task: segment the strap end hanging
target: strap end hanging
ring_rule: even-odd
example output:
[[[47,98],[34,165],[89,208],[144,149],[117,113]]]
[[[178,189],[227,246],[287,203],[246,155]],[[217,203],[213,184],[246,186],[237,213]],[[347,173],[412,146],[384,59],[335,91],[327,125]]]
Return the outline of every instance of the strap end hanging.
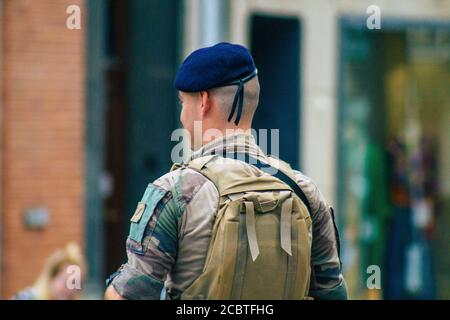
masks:
[[[238,125],[239,122],[242,114],[243,109],[244,93],[244,85],[242,82],[240,85],[237,93],[238,97],[238,105],[237,114],[235,120],[235,125]]]
[[[227,86],[232,85],[238,85],[238,88],[235,95],[230,113],[228,118],[228,122],[232,122],[231,121],[237,109],[237,114],[234,123],[236,125],[238,125],[242,114],[243,109],[244,93],[244,83],[245,83],[250,80],[257,75],[258,71],[255,67],[255,70],[249,75],[241,79],[226,84]]]
[[[249,201],[248,203],[246,200],[245,204],[246,214],[246,229],[251,256],[253,261],[255,261],[259,255],[260,252],[257,240],[256,231],[256,223],[255,218],[254,207],[253,202]]]
[[[283,203],[281,209],[280,233],[281,241],[281,248],[290,256],[292,256],[291,243],[291,225],[292,213],[293,199],[288,197]]]
[[[237,107],[237,113],[235,121],[234,122],[236,126],[238,124],[242,113],[243,101],[244,85],[242,80],[239,80],[239,85],[234,98],[231,111],[229,117],[228,116],[228,121],[229,123],[232,119],[235,113]]]

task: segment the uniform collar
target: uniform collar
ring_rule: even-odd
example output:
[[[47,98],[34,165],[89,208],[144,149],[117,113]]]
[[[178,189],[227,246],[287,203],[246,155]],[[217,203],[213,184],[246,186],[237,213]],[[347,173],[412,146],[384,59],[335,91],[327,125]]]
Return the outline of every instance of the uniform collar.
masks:
[[[192,153],[189,159],[189,161],[193,160],[197,158],[213,154],[222,154],[232,152],[247,153],[252,156],[258,158],[266,159],[267,158],[263,151],[257,144],[253,135],[244,133],[237,133],[235,134],[229,134],[215,139],[211,141]]]

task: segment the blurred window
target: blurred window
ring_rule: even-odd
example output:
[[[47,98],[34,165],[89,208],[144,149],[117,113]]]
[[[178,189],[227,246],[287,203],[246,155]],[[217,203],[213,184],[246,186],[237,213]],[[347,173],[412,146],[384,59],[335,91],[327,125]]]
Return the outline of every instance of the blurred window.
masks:
[[[450,143],[450,25],[415,24],[411,26],[398,24],[393,28],[384,28],[377,32],[344,24],[341,33],[341,51],[339,91],[339,145],[338,196],[340,209],[343,214],[344,262],[345,272],[353,297],[398,299],[421,298],[447,298],[450,291],[449,258],[444,252],[449,242],[449,236],[444,227],[450,225]],[[380,265],[382,276],[382,293],[366,288],[367,268],[371,265]]]

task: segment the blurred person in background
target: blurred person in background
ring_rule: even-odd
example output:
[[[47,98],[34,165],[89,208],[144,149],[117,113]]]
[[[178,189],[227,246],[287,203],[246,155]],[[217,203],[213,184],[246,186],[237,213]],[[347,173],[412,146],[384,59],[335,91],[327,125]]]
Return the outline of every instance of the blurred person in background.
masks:
[[[84,258],[78,245],[74,243],[69,243],[64,249],[56,250],[47,260],[37,280],[32,286],[28,287],[17,293],[11,298],[14,300],[74,300],[79,298],[81,294],[82,283],[85,276],[85,272],[86,268]]]

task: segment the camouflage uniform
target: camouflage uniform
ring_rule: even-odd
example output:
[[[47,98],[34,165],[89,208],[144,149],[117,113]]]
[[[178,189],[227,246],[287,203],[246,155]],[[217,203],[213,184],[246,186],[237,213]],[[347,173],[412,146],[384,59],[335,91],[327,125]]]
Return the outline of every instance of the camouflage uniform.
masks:
[[[142,201],[151,207],[144,210],[138,205],[137,214],[140,218],[139,224],[132,222],[127,244],[128,262],[122,266],[112,278],[112,285],[121,296],[130,299],[160,299],[161,290],[165,287],[169,296],[175,299],[201,274],[207,253],[214,216],[218,206],[219,194],[214,184],[200,173],[189,168],[183,168],[170,172],[148,185]],[[341,272],[337,236],[331,209],[313,182],[299,171],[295,171],[297,181],[310,202],[313,226],[312,231],[312,277],[310,287],[310,295],[316,298],[342,299],[347,297],[346,285]],[[262,161],[268,160],[251,135],[243,134],[236,134],[217,139],[207,144],[192,154],[192,159],[214,153],[231,152],[246,152]],[[241,161],[238,165],[246,166],[246,170],[260,170]]]

